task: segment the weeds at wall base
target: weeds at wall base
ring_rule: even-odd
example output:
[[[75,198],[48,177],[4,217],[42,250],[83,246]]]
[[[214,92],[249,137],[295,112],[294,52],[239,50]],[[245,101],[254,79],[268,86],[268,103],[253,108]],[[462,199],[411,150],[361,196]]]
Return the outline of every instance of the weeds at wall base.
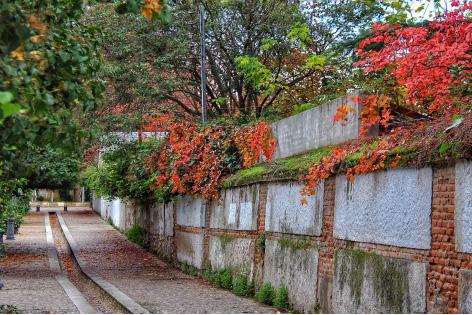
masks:
[[[12,305],[5,304],[1,304],[0,307],[0,313],[5,314],[19,314],[21,313],[19,309],[16,306]]]
[[[271,306],[275,303],[274,302],[276,296],[276,292],[275,290],[270,283],[264,283],[257,293],[256,295],[257,299],[260,303],[265,304]]]
[[[0,260],[6,257],[6,249],[5,244],[1,243],[3,244],[0,244]]]
[[[288,310],[289,308],[289,303],[288,292],[287,288],[283,287],[280,287],[276,294],[274,301],[274,306],[282,310]]]
[[[195,267],[190,265],[186,262],[182,262],[180,265],[180,269],[185,273],[193,276],[197,276],[201,274],[200,273],[199,270]]]
[[[131,241],[137,244],[142,247],[144,247],[145,243],[145,231],[142,227],[137,224],[133,224],[133,225],[126,233],[127,238]]]

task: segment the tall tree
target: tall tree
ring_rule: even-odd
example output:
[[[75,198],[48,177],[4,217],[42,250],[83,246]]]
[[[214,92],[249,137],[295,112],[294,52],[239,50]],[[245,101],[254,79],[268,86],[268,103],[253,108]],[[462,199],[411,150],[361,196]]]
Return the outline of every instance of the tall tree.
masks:
[[[296,105],[314,102],[322,95],[343,93],[346,88],[345,84],[332,83],[347,77],[349,61],[338,58],[345,49],[339,45],[352,37],[365,25],[373,19],[378,19],[383,11],[374,4],[355,1],[317,1],[309,5],[304,1],[300,3],[280,0],[231,0],[227,1],[207,0],[203,2],[206,12],[206,45],[208,81],[206,86],[210,115],[215,116],[238,113],[260,115],[264,110],[276,106],[291,109]],[[110,81],[110,91],[114,92],[107,113],[126,113],[120,117],[128,117],[130,112],[146,113],[179,108],[197,117],[200,113],[200,76],[198,10],[197,2],[186,0],[168,2],[172,9],[172,18],[168,24],[156,19],[150,22],[139,16],[118,16],[111,11],[111,5],[99,5],[93,8],[88,15],[87,21],[101,28],[106,33],[104,50],[108,65],[105,75]]]

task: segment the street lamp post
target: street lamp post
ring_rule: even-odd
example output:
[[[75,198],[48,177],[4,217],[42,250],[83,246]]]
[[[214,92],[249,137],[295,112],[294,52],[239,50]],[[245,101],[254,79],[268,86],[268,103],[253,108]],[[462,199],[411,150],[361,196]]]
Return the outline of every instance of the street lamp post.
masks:
[[[201,69],[200,73],[201,77],[201,97],[202,115],[202,119],[203,125],[207,123],[207,111],[206,88],[206,62],[205,39],[205,25],[204,20],[205,16],[204,7],[202,3],[200,3],[199,8],[200,27],[201,49]]]

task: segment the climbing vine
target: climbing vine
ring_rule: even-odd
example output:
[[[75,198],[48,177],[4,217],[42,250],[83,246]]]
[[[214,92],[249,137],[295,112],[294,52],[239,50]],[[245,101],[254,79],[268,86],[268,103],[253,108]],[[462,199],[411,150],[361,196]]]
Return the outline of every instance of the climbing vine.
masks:
[[[163,125],[151,120],[145,129],[154,128],[159,124],[161,132],[167,133],[164,142],[145,160],[149,172],[157,174],[155,185],[155,189],[162,189],[166,187],[172,187],[171,192],[181,194],[198,194],[207,199],[212,199],[216,197],[223,177],[241,168],[253,166],[260,158],[264,157],[268,160],[272,160],[275,144],[275,140],[271,137],[270,126],[264,122],[260,122],[254,125],[236,129],[224,126],[209,127],[202,130],[198,125],[187,122],[174,123]]]
[[[399,24],[388,24],[375,23],[372,28],[372,35],[361,42],[356,50],[360,60],[355,63],[365,74],[381,78],[377,91],[383,92],[352,100],[362,104],[360,140],[342,144],[334,148],[332,152],[313,165],[304,179],[306,185],[301,192],[306,195],[314,194],[320,181],[341,170],[345,171],[348,179],[352,181],[357,175],[406,164],[414,164],[419,165],[436,160],[457,156],[465,157],[469,154],[471,144],[467,129],[471,122],[470,109],[471,100],[472,56],[471,51],[472,43],[471,2],[466,2],[459,7],[459,1],[454,1],[454,10],[436,18],[424,26],[403,26]],[[405,107],[431,120],[426,123],[419,119],[404,123],[403,127],[393,128],[393,110],[399,107]],[[333,118],[334,122],[346,123],[349,114],[355,110],[349,104],[345,104],[338,109]],[[367,137],[369,128],[378,126],[383,127],[384,135],[380,137]]]

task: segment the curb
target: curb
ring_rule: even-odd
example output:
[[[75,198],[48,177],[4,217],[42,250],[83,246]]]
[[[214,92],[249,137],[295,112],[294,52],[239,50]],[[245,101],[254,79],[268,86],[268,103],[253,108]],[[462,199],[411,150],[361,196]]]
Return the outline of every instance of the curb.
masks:
[[[53,238],[49,216],[47,213],[44,217],[45,224],[45,228],[47,243],[48,247],[47,252],[49,260],[49,267],[51,271],[55,274],[54,277],[59,284],[63,289],[68,297],[77,308],[81,314],[96,314],[98,313],[88,302],[79,290],[75,286],[62,272],[60,265]]]
[[[84,274],[98,286],[113,298],[117,302],[128,311],[133,314],[149,314],[150,312],[144,308],[123,292],[113,285],[101,277],[92,273],[86,269],[84,261],[82,261],[78,254],[79,252],[77,244],[73,238],[61,214],[57,212],[58,221],[61,228],[63,232],[70,247],[72,254],[75,258],[80,268]]]

